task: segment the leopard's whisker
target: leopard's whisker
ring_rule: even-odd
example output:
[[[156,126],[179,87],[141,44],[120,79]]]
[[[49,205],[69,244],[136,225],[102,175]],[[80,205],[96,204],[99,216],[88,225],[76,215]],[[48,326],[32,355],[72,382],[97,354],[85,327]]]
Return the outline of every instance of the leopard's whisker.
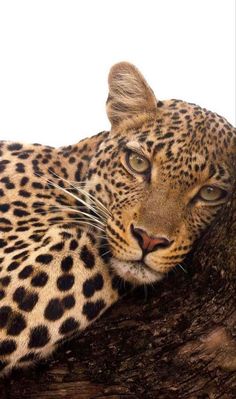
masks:
[[[100,249],[101,248],[109,247],[110,249],[110,245],[108,244],[102,244],[104,245],[99,245]]]
[[[99,209],[107,216],[105,217],[111,216],[111,215],[107,208],[96,198],[86,191],[80,187],[79,188],[79,183],[75,185],[74,185],[66,179],[62,177],[61,177],[54,172],[50,170],[48,171],[53,174],[56,177],[60,179],[68,184],[75,189],[88,198],[89,198],[95,203],[99,205]]]
[[[87,217],[88,218],[84,220],[86,220],[90,221],[90,220],[95,222],[96,223],[100,224],[100,225],[105,227],[107,225],[100,220],[96,218],[92,215],[85,212],[79,211],[81,210],[71,209],[67,209],[66,207],[64,208],[63,208],[51,211],[51,213],[64,212],[69,211],[67,212],[72,212],[73,214],[68,214],[69,217],[70,215],[72,220],[74,216],[74,213],[78,214],[78,218],[75,219],[80,220],[82,220],[80,216],[79,218],[80,215]]]
[[[104,226],[106,225],[103,222],[96,218],[92,215],[74,208],[72,210],[70,207],[62,206],[60,207],[58,207],[57,210],[54,211],[54,210],[51,212],[64,211],[72,211],[73,213],[77,213],[79,216],[80,214],[85,216],[94,221]]]
[[[54,225],[70,224],[74,224],[79,226],[80,225],[87,225],[99,230],[103,232],[104,232],[104,229],[99,226],[93,224],[86,221],[80,220],[65,219],[61,221],[52,221],[51,224]]]
[[[56,177],[61,179],[62,180],[66,182],[71,186],[76,189],[82,192],[83,189],[83,194],[88,197],[93,201],[98,204],[99,204],[99,206],[103,208],[104,211],[107,216],[110,215],[111,217],[111,213],[110,212],[105,206],[102,202],[95,197],[93,196],[82,188],[80,187],[81,185],[84,186],[88,184],[84,182],[81,182],[69,181],[66,179],[61,177],[54,172],[52,172]]]
[[[83,195],[89,199],[96,208],[97,209],[103,214],[106,219],[110,216],[111,216],[111,213],[103,205],[98,199],[94,197],[86,191],[83,189],[79,187],[75,187],[76,190]]]
[[[102,256],[104,256],[112,252],[110,250],[104,253],[102,253]]]
[[[101,227],[94,224],[88,222],[87,219],[77,219],[63,218],[64,219],[59,221],[57,220],[47,220],[48,224],[51,225],[63,225],[64,223],[67,224],[73,224],[78,226],[81,225],[88,225],[99,230],[104,233],[105,233],[105,230]],[[35,221],[28,221],[27,224],[29,225],[35,223]]]
[[[106,213],[93,201],[93,204],[89,206],[90,205],[86,202],[84,202],[84,205],[89,208],[94,210],[92,211],[97,214],[100,218],[105,218],[106,220],[109,215]],[[76,188],[77,191],[86,197],[86,196],[90,198],[90,199],[92,198],[86,191]],[[79,199],[80,202],[82,202],[82,199]],[[95,208],[93,206],[94,204]],[[101,214],[102,212],[102,216]]]
[[[88,193],[84,190],[80,188],[76,187],[77,190],[86,196],[90,198],[93,202],[93,203],[97,205],[98,204],[99,209],[104,212],[107,217],[110,216],[112,216],[111,212],[104,206],[104,204],[95,197]]]
[[[186,269],[180,264],[177,264],[177,266],[178,266],[182,269],[184,273],[188,274]]]
[[[63,223],[65,220],[73,222],[73,221],[77,222],[84,221],[89,222],[93,222],[85,218],[64,218],[61,220],[53,220],[53,218],[52,218],[47,220],[50,222],[50,221],[54,222],[54,221],[59,223]],[[96,225],[95,223],[94,226]]]
[[[109,212],[105,206],[98,200],[94,197],[92,196],[84,190],[80,189],[80,188],[73,185],[67,180],[62,177],[51,171],[51,174],[55,175],[57,178],[65,182],[73,188],[64,188],[59,185],[57,185],[58,190],[59,189],[64,189],[63,191],[67,192],[70,196],[70,194],[69,190],[76,190],[80,192],[81,190],[81,194],[88,197],[93,203],[96,207],[97,208],[93,208],[93,211],[95,213],[101,218],[106,218],[111,215],[107,212]],[[40,176],[42,178],[49,184],[53,186],[55,186],[56,183],[44,177]],[[76,197],[79,202],[84,203],[82,204],[91,209],[92,209],[89,205],[80,198]],[[102,215],[97,211],[99,211],[104,215]],[[103,209],[100,208],[102,207]]]
[[[54,187],[60,190],[66,194],[73,198],[77,201],[83,204],[83,205],[91,210],[99,216],[101,216],[98,212],[94,207],[87,203],[83,200],[75,195],[76,194],[71,193],[64,188],[62,187],[50,180],[41,176],[40,177],[53,187]]]

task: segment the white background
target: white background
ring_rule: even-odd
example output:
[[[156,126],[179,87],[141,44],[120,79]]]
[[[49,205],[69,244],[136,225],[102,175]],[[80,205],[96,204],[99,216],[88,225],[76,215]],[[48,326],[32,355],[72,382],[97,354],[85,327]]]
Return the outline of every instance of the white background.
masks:
[[[110,128],[105,112],[105,103],[107,95],[107,76],[110,66],[118,61],[125,60],[135,63],[143,73],[159,99],[178,98],[193,102],[224,115],[231,123],[235,124],[235,0],[63,0],[0,0],[0,139],[45,143],[57,146],[77,142],[82,138]]]

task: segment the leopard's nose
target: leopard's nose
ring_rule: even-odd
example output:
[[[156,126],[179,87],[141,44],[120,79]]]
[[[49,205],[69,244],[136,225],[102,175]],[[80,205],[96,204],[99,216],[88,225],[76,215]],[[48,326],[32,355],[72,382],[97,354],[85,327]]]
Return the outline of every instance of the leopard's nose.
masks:
[[[165,237],[161,237],[149,236],[149,234],[144,230],[140,228],[136,228],[132,223],[131,228],[131,230],[132,234],[138,242],[140,247],[142,250],[144,254],[146,254],[152,252],[161,248],[165,248],[169,247],[172,243],[172,241],[171,241]]]

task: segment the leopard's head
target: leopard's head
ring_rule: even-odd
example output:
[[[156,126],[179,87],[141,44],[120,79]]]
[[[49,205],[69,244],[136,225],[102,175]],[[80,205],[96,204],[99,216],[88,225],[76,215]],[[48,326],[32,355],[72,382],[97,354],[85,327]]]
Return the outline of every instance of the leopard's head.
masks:
[[[161,278],[174,266],[181,263],[192,247],[194,242],[211,223],[221,208],[229,200],[233,185],[233,169],[231,159],[236,143],[236,130],[225,119],[214,113],[180,100],[157,101],[152,91],[138,70],[130,63],[118,63],[111,69],[109,77],[109,96],[107,102],[107,111],[112,127],[106,138],[101,144],[91,163],[86,186],[108,208],[110,215],[106,221],[106,235],[112,255],[110,262],[114,270],[124,279],[136,284],[155,282]]]

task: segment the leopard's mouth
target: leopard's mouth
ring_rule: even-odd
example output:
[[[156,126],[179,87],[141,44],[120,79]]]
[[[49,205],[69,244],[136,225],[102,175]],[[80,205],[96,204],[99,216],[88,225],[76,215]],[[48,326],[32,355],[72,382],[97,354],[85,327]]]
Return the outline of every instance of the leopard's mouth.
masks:
[[[127,281],[133,283],[131,284],[139,285],[153,283],[160,280],[164,277],[163,273],[158,272],[150,267],[144,262],[140,260],[134,261],[126,261],[120,260],[114,257],[111,260],[111,265],[114,271],[122,278]]]

